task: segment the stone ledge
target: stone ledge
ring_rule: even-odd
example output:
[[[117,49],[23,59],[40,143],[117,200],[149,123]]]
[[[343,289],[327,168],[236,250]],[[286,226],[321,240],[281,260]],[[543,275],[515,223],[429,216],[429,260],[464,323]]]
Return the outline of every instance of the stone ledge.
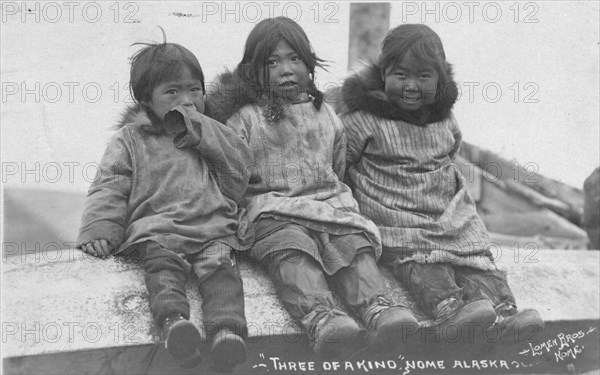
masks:
[[[23,373],[23,363],[38,363],[45,357],[47,361],[59,363],[56,358],[77,357],[74,353],[87,354],[95,358],[104,358],[110,351],[111,365],[122,370],[134,362],[139,370],[154,346],[157,332],[150,315],[143,275],[138,262],[123,258],[95,259],[73,248],[24,254],[3,259],[2,292],[2,336],[3,356],[15,373]],[[520,306],[539,309],[546,321],[588,325],[600,319],[600,253],[587,251],[514,250],[503,248],[495,254],[499,266],[508,271],[510,283]],[[249,351],[274,353],[280,350],[296,359],[312,357],[305,337],[276,298],[272,284],[261,267],[254,263],[240,262],[240,271],[244,281],[246,312],[250,332]],[[414,304],[405,291],[387,270],[382,270],[391,293],[396,300],[404,302],[414,308]],[[188,282],[188,296],[190,300],[193,322],[201,327],[201,299],[195,288]],[[163,349],[154,354],[166,361]],[[428,319],[415,308],[416,315],[422,320]]]

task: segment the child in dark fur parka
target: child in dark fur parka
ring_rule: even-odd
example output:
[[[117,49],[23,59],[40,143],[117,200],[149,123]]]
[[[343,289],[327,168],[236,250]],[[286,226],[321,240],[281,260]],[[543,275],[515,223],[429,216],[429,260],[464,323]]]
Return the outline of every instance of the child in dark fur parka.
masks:
[[[439,36],[425,25],[404,24],[390,31],[384,39],[378,64],[369,67],[346,80],[342,88],[343,105],[341,118],[346,130],[348,143],[347,160],[347,177],[362,212],[377,224],[382,235],[383,249],[382,262],[392,267],[396,276],[403,281],[421,308],[433,318],[441,335],[450,326],[461,327],[461,338],[468,340],[480,333],[488,340],[519,341],[544,327],[540,314],[534,310],[518,311],[504,272],[497,269],[490,252],[488,233],[468,193],[464,177],[453,161],[463,138],[451,111],[457,96],[457,89]]]
[[[208,114],[230,126],[247,141],[254,155],[249,187],[240,205],[245,211],[240,220],[240,231],[253,241],[249,256],[262,262],[268,269],[280,298],[292,317],[300,321],[308,333],[312,349],[322,357],[339,357],[353,352],[362,341],[363,331],[349,315],[338,306],[332,295],[329,284],[335,285],[342,299],[365,324],[368,345],[402,339],[402,334],[417,332],[417,321],[406,307],[392,304],[376,264],[381,249],[379,233],[375,225],[359,213],[357,204],[348,186],[343,183],[346,147],[343,126],[332,109],[322,102],[323,96],[314,86],[314,69],[322,63],[313,52],[308,39],[301,27],[289,18],[279,17],[259,22],[248,36],[243,59],[234,72],[221,75],[217,92],[209,96],[207,103]]]

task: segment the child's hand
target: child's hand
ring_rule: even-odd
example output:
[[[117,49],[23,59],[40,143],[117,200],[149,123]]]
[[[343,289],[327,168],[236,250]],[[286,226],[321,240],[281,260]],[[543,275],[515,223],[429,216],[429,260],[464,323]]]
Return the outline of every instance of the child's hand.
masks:
[[[164,117],[163,125],[165,130],[168,135],[178,135],[186,132],[186,122],[185,120],[186,108],[182,106],[178,106],[173,109],[167,113]]]
[[[104,259],[108,258],[113,250],[115,250],[117,246],[115,242],[104,239],[97,240],[91,241],[82,245],[81,247],[83,251],[91,255]]]

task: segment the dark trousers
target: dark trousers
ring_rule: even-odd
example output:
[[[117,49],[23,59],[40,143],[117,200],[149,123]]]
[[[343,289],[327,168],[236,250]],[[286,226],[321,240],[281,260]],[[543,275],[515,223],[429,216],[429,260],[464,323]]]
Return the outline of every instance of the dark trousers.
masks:
[[[437,305],[447,298],[453,297],[470,302],[483,299],[487,299],[491,301],[497,312],[501,309],[516,305],[514,296],[508,284],[506,273],[500,270],[482,270],[470,267],[452,265],[445,263],[439,263],[423,264],[412,261],[394,266],[394,275],[401,280],[421,309],[435,318]]]
[[[280,300],[293,318],[300,320],[315,309],[328,309],[336,307],[328,282],[328,278],[344,302],[360,315],[365,308],[376,301],[377,297],[385,294],[385,286],[374,258],[371,252],[362,252],[358,254],[349,266],[342,268],[330,277],[326,277],[320,265],[308,254],[299,250],[280,250],[265,257],[261,260],[268,268]]]
[[[221,329],[228,328],[244,338],[247,336],[247,330],[244,309],[244,301],[242,281],[231,259],[231,249],[222,244],[219,248],[224,251],[207,254],[207,248],[199,253],[187,256],[183,258],[174,252],[165,249],[153,242],[145,242],[141,248],[141,253],[144,265],[146,286],[149,292],[150,308],[156,323],[161,326],[168,316],[178,313],[189,320],[190,314],[190,309],[186,294],[186,283],[189,272],[193,268],[199,279],[199,291],[202,297],[203,322],[209,339]]]

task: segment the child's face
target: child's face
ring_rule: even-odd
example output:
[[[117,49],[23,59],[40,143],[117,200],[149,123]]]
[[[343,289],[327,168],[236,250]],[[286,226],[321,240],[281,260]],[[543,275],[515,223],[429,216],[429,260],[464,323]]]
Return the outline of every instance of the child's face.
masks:
[[[294,49],[284,40],[280,40],[276,47],[267,60],[268,78],[268,82],[269,86],[280,94],[291,100],[296,98],[309,87],[310,81],[309,71],[306,65],[301,59]]]
[[[391,101],[400,108],[409,111],[418,110],[423,106],[434,102],[439,78],[437,70],[432,66],[424,65],[411,55],[413,53],[408,53],[405,57],[394,66],[387,68],[383,75],[383,79],[385,83],[385,92]]]
[[[190,70],[186,68],[182,71],[180,75],[162,82],[153,89],[150,105],[154,113],[158,118],[163,119],[165,114],[178,105],[194,106],[197,111],[203,113],[205,108],[204,101],[204,94],[202,88],[202,82],[196,78],[192,76]]]

